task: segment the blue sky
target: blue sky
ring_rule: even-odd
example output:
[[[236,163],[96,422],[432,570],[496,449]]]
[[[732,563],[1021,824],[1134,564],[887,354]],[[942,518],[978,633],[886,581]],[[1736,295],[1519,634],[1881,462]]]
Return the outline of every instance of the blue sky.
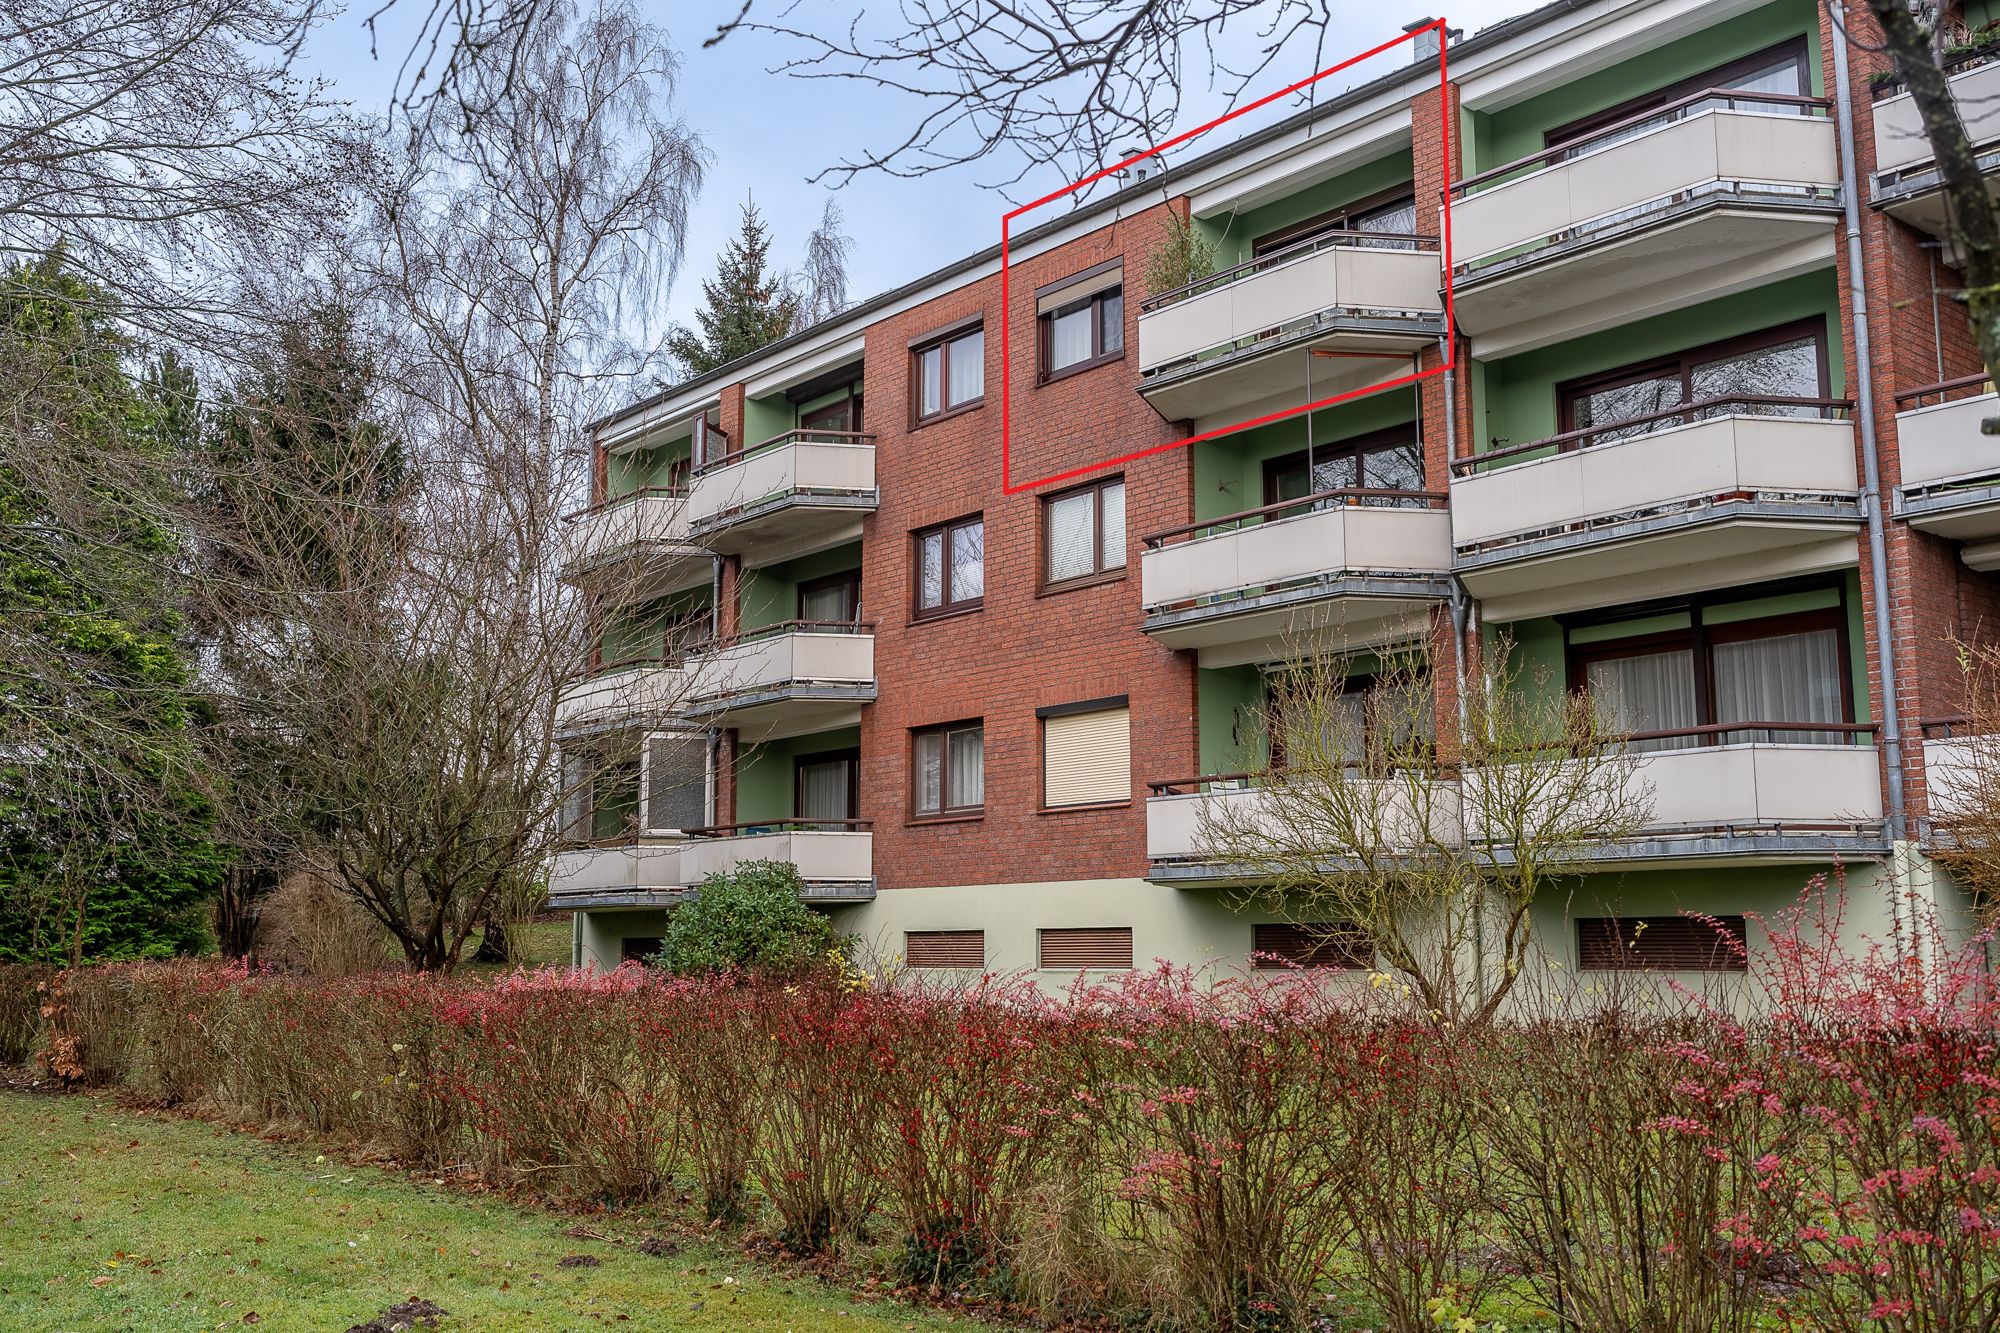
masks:
[[[700,46],[720,20],[734,13],[740,0],[686,0],[672,6],[649,0],[642,6],[683,54],[683,76],[677,99],[677,113],[702,135],[714,159],[688,238],[688,263],[671,290],[658,294],[669,319],[687,321],[699,299],[699,283],[736,229],[739,204],[752,193],[774,231],[774,250],[782,264],[794,263],[830,192],[807,179],[857,141],[880,142],[907,128],[916,112],[905,96],[854,83],[815,82],[767,73],[788,51],[760,34],[738,34],[714,49]],[[877,173],[859,178],[836,194],[857,247],[850,262],[850,297],[864,299],[997,241],[999,215],[1010,203],[980,183],[990,177],[972,166],[905,181]],[[408,20],[426,0],[404,0],[381,24],[380,59],[371,59],[362,6],[331,19],[312,39],[301,58],[302,71],[329,79],[337,94],[367,112],[385,107],[407,39]],[[1438,6],[1411,0],[1355,5],[1355,17],[1329,41],[1328,50],[1361,51],[1400,33],[1404,24],[1439,14]],[[1468,34],[1531,7],[1539,0],[1462,0],[1443,15]],[[1185,124],[1197,124],[1222,110],[1218,99],[1190,88],[1183,98]],[[799,0],[792,22],[820,9],[845,21],[861,0]],[[1040,194],[1065,182],[1052,176],[1016,188]],[[1274,86],[1313,72],[1303,68],[1273,72]],[[1356,82],[1386,69],[1380,61],[1350,71]],[[1206,137],[1189,146],[1190,152],[1212,146]],[[1249,116],[1230,128],[1249,128]]]

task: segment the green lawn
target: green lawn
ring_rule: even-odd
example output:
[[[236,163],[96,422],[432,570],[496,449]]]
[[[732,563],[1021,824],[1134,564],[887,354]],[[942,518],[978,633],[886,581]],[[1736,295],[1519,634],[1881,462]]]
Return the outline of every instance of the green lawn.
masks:
[[[725,1329],[937,1329],[958,1321],[892,1303],[870,1306],[806,1278],[788,1278],[751,1264],[726,1245],[696,1244],[671,1257],[650,1257],[625,1244],[571,1238],[562,1233],[579,1220],[502,1204],[196,1122],[129,1110],[105,1099],[0,1092],[0,1329],[147,1332],[243,1327],[339,1333],[400,1301],[422,1296],[449,1311],[444,1330],[584,1330],[615,1326],[688,1332]],[[650,1234],[643,1219],[589,1219],[591,1229],[631,1242]],[[601,1266],[562,1268],[558,1261],[578,1253],[597,1257]]]

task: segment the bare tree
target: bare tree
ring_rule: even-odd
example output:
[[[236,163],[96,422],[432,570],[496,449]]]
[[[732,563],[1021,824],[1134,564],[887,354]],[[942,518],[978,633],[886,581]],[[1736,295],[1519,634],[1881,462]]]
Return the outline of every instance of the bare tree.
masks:
[[[1490,1021],[1521,976],[1530,946],[1528,910],[1556,877],[1576,871],[1592,848],[1633,833],[1651,814],[1636,758],[1607,730],[1592,703],[1544,680],[1525,681],[1503,654],[1485,689],[1467,699],[1463,720],[1442,745],[1434,737],[1431,679],[1419,664],[1395,662],[1365,691],[1350,691],[1340,664],[1313,655],[1293,657],[1256,720],[1266,748],[1248,789],[1206,801],[1198,814],[1196,841],[1203,857],[1256,878],[1277,909],[1358,932],[1390,974],[1409,986],[1418,1004],[1436,1020],[1460,1026]]]
[[[1959,646],[1964,702],[1963,716],[1952,724],[1948,742],[1926,756],[1926,778],[1934,856],[1970,889],[1982,917],[1991,925],[2000,925],[2000,645]]]
[[[848,306],[848,263],[857,243],[842,230],[844,219],[837,202],[830,198],[825,203],[820,224],[808,235],[803,263],[794,281],[797,303],[794,331],[803,330],[838,315]]]

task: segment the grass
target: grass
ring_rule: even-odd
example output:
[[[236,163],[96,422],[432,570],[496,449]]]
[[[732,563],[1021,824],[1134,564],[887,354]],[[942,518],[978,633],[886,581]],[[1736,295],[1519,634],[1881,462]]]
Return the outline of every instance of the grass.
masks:
[[[614,1243],[563,1235],[576,1219],[526,1209],[189,1120],[137,1111],[97,1097],[55,1097],[0,1090],[0,1329],[172,1331],[242,1327],[339,1332],[415,1296],[448,1310],[445,1330],[575,1330],[617,1326],[677,1330],[933,1329],[970,1323],[900,1305],[871,1306],[809,1278],[775,1274],[720,1243],[696,1243],[670,1257],[651,1258],[626,1245],[648,1234],[643,1217],[592,1217],[587,1223]],[[563,1268],[557,1262],[574,1253],[595,1256],[602,1266]]]

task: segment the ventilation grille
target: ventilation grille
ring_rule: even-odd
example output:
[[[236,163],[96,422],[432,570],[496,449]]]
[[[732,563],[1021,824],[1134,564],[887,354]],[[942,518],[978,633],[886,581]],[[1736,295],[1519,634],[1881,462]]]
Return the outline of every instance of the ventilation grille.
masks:
[[[1367,969],[1373,966],[1374,953],[1365,932],[1352,922],[1308,922],[1304,923],[1257,923],[1253,927],[1254,966],[1260,970],[1284,970],[1290,967],[1351,969]]]
[[[985,965],[985,950],[983,930],[961,930],[957,931],[912,931],[906,933],[905,962],[909,968],[940,968],[982,970]]]
[[[1745,918],[1739,914],[1706,920],[1683,916],[1580,919],[1577,923],[1579,968],[1587,970],[1747,971],[1747,961],[1741,948],[1745,935]]]
[[[1085,970],[1127,970],[1133,966],[1133,941],[1131,927],[1115,928],[1079,928],[1045,929],[1039,931],[1039,967],[1048,970],[1068,971]]]

